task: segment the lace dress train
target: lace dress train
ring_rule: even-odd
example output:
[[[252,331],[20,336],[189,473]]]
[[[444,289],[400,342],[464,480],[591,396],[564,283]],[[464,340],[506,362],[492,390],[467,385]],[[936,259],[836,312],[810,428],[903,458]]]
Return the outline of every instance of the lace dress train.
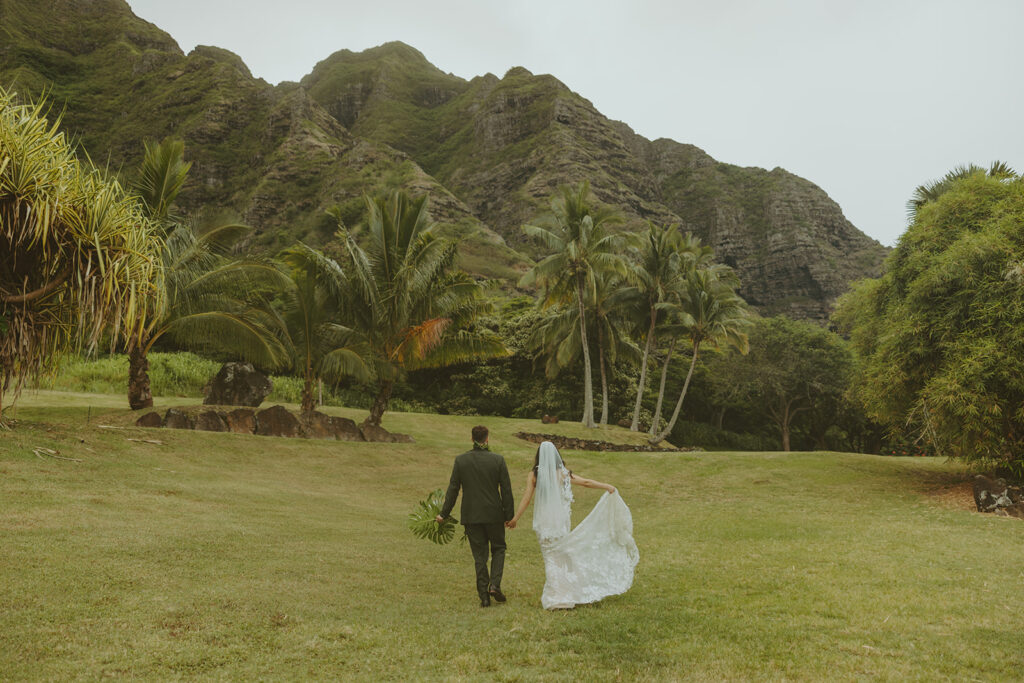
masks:
[[[546,609],[572,608],[576,605],[596,602],[608,596],[624,593],[630,588],[640,554],[632,536],[632,515],[617,491],[604,494],[587,517],[574,529],[561,537],[539,540],[545,566],[546,580],[542,595],[542,606]]]

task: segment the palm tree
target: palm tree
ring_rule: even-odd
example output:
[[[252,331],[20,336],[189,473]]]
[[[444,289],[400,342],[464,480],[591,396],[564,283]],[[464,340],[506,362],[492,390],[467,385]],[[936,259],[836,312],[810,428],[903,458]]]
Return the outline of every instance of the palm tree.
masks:
[[[112,344],[146,324],[146,302],[160,294],[151,287],[157,271],[161,237],[138,203],[117,183],[79,159],[64,134],[59,132],[60,120],[48,121],[44,103],[20,104],[14,94],[0,88],[0,385],[0,410],[5,392],[17,396],[27,378],[36,376],[63,352],[84,346],[94,347],[109,330]]]
[[[364,381],[371,379],[371,372],[364,358],[368,353],[352,330],[337,321],[348,295],[346,278],[337,262],[301,243],[281,253],[280,259],[286,267],[286,278],[273,313],[275,320],[265,326],[275,330],[287,353],[286,366],[304,379],[300,410],[306,415],[315,409],[313,387],[320,379],[336,383],[345,376]]]
[[[582,422],[587,427],[594,428],[592,369],[586,319],[586,300],[593,300],[599,273],[616,273],[625,278],[629,270],[622,254],[630,239],[624,234],[611,232],[609,228],[622,220],[619,214],[607,208],[591,205],[589,184],[584,182],[574,188],[564,186],[552,204],[551,211],[532,224],[522,225],[526,234],[539,240],[552,253],[539,262],[520,279],[520,286],[540,285],[544,290],[541,303],[544,307],[576,301],[584,371],[584,411]]]
[[[586,310],[587,336],[597,339],[598,361],[602,392],[602,409],[599,424],[607,426],[609,410],[608,371],[621,356],[632,361],[639,357],[639,349],[623,331],[628,327],[622,319],[628,299],[624,295],[623,281],[616,276],[598,275],[594,301],[588,303]],[[578,307],[569,305],[549,308],[549,314],[539,324],[529,340],[530,345],[541,350],[547,359],[545,373],[550,378],[554,378],[564,368],[578,362],[582,353],[582,340],[580,332]]]
[[[377,384],[377,392],[365,424],[379,426],[390,399],[394,384],[410,370],[439,367],[505,355],[509,352],[496,334],[488,330],[472,328],[473,323],[487,308],[480,285],[455,267],[456,243],[438,237],[427,213],[427,196],[414,199],[399,190],[386,197],[366,198],[367,216],[365,235],[360,235],[365,247],[345,228],[337,214],[344,255],[342,259],[345,297],[340,308],[340,318],[351,331],[350,345],[361,350],[364,361]]]
[[[657,444],[670,434],[677,420],[697,362],[700,350],[706,344],[718,349],[724,346],[733,346],[745,354],[748,347],[746,329],[749,324],[749,314],[746,304],[734,291],[733,284],[721,268],[697,268],[688,274],[680,293],[680,306],[681,322],[686,329],[685,337],[690,345],[692,354],[688,372],[671,417],[665,429],[649,438],[650,443]]]
[[[279,274],[271,265],[243,260],[228,260],[226,256],[239,239],[251,229],[238,223],[206,224],[199,220],[182,221],[172,211],[174,201],[186,178],[190,165],[183,161],[183,142],[166,140],[158,145],[147,143],[137,189],[150,218],[166,232],[160,255],[161,271],[155,283],[161,295],[150,300],[148,320],[132,337],[130,342],[128,397],[131,408],[135,410],[153,406],[148,370],[148,355],[156,342],[166,335],[180,346],[207,351],[222,351],[237,355],[264,367],[275,368],[284,361],[284,348],[260,320],[260,315],[246,299],[246,288],[257,282],[277,282]]]
[[[638,430],[640,412],[644,393],[647,385],[647,369],[649,357],[656,344],[656,328],[659,321],[664,319],[666,308],[671,306],[668,295],[681,273],[680,251],[681,235],[676,224],[661,227],[649,222],[648,230],[641,248],[636,248],[637,265],[635,269],[636,284],[626,290],[626,295],[633,299],[639,320],[639,327],[644,330],[642,337],[645,341],[640,364],[640,375],[637,386],[637,394],[630,428],[633,432]]]
[[[734,278],[728,281],[734,286],[739,286],[731,270],[722,265],[713,263],[713,250],[708,246],[704,245],[699,237],[687,234],[673,244],[678,257],[677,270],[672,277],[664,280],[665,299],[657,306],[663,314],[663,321],[661,327],[655,330],[657,336],[666,337],[669,341],[663,360],[655,408],[649,428],[649,435],[654,436],[659,429],[669,367],[679,338],[686,335],[686,328],[681,319],[681,303],[682,295],[685,290],[682,286],[690,275],[700,268],[710,269],[723,279]]]
[[[988,169],[972,164],[958,166],[941,178],[925,185],[918,186],[907,204],[908,219],[912,221],[923,206],[938,199],[941,195],[948,191],[956,181],[978,173],[1002,180],[1011,180],[1019,177],[1016,171],[1003,161],[992,161]]]

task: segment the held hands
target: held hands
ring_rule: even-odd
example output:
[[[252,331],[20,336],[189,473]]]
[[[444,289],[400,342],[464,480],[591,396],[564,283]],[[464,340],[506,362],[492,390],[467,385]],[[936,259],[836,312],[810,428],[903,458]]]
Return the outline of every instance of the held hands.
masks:
[[[509,529],[515,529],[517,524],[517,520],[513,519],[505,522],[505,526]]]
[[[444,523],[445,519],[441,515],[437,515],[435,518],[436,522],[440,524]]]

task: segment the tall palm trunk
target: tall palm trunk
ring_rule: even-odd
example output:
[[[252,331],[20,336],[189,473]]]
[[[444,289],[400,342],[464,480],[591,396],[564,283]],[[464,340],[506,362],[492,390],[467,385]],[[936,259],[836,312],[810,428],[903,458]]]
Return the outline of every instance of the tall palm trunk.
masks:
[[[364,422],[364,424],[376,426],[380,426],[382,417],[387,408],[394,384],[392,381],[381,381],[378,392],[370,409],[370,413]]]
[[[148,359],[143,343],[137,338],[133,338],[129,354],[128,400],[131,410],[137,410],[152,407],[153,402],[150,379],[148,373]]]
[[[664,362],[662,366],[658,396],[656,406],[648,432],[650,436],[654,436],[660,423],[667,378],[667,374],[671,358],[673,354],[676,343],[674,338],[669,345]]]
[[[642,404],[643,395],[646,389],[646,379],[648,359],[654,340],[654,333],[656,324],[655,309],[652,305],[651,312],[651,323],[648,331],[642,359],[640,376],[637,388],[637,395],[630,429],[635,432],[639,430],[639,417]]]
[[[695,368],[699,352],[699,342],[693,343],[693,353],[690,366],[682,389],[668,424],[665,430],[648,440],[652,444],[656,444],[665,439],[671,432],[677,420]]]
[[[608,387],[604,349],[604,340],[602,331],[599,326],[598,335],[598,340],[599,362],[602,390],[602,407],[601,416],[599,424],[602,426],[606,426],[608,422]]]
[[[577,300],[579,308],[579,319],[584,362],[584,413],[581,421],[584,426],[590,428],[595,428],[593,405],[593,394],[591,362],[585,322],[585,309],[583,297],[583,284],[577,275]]]
[[[301,409],[302,413],[307,414],[311,413],[315,410],[316,404],[313,393],[313,379],[311,374],[308,370],[305,376],[301,402]]]

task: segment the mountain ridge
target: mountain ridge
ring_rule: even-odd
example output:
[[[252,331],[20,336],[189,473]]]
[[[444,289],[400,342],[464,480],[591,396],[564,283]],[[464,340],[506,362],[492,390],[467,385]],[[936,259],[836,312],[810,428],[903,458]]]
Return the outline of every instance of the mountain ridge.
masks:
[[[588,179],[597,200],[621,209],[631,230],[641,229],[646,221],[677,223],[698,235],[741,275],[743,296],[763,312],[824,320],[833,301],[855,279],[877,273],[887,250],[855,228],[821,188],[783,169],[742,168],[714,160],[697,146],[666,139],[648,140],[623,123],[611,120],[553,76],[513,66],[500,78],[490,73],[467,80],[436,68],[418,49],[395,40],[360,52],[337,50],[300,79],[272,85],[254,76],[239,56],[215,46],[198,46],[186,55],[171,36],[133,14],[124,0],[57,0],[42,7],[26,0],[1,0],[0,19],[6,45],[0,46],[0,84],[35,95],[47,88],[56,102],[66,102],[64,126],[93,158],[107,158],[127,169],[138,163],[144,138],[183,137],[194,175],[180,197],[185,208],[222,207],[236,211],[255,228],[251,247],[271,252],[299,238],[317,246],[328,241],[337,226],[324,210],[337,205],[346,225],[362,218],[362,195],[399,188],[430,194],[431,213],[447,234],[459,239],[462,266],[478,276],[504,279],[509,289],[539,253],[518,227],[545,209],[558,186]]]

